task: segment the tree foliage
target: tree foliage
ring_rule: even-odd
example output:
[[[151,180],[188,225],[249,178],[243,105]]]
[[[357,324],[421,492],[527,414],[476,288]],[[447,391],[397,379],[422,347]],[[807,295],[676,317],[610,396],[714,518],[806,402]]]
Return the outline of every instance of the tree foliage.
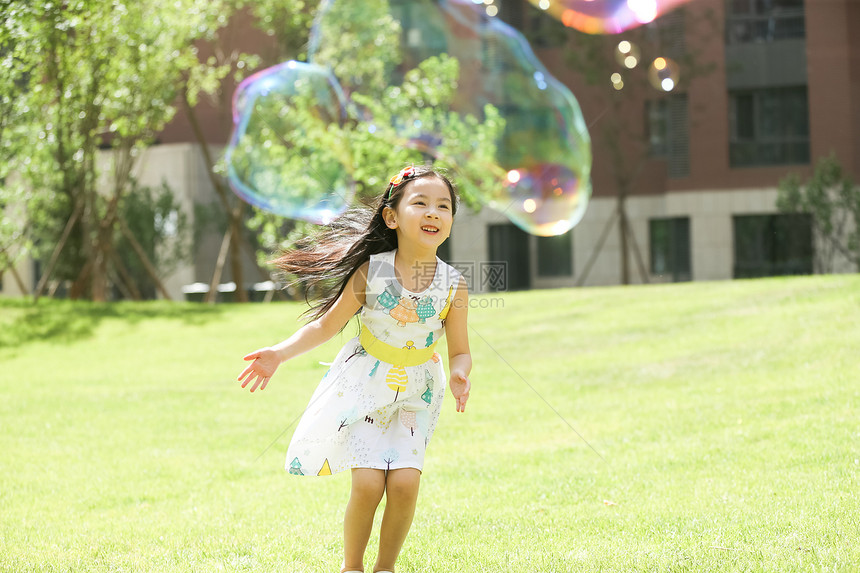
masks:
[[[282,153],[284,138],[297,154],[281,163],[281,177],[299,183],[311,173],[323,174],[326,163],[343,165],[356,186],[356,200],[360,203],[370,202],[384,190],[387,177],[406,164],[431,161],[460,175],[464,202],[478,209],[478,195],[497,183],[503,174],[496,161],[496,141],[504,129],[504,123],[496,109],[487,105],[482,119],[455,113],[451,108],[458,85],[459,67],[457,60],[444,54],[426,59],[413,69],[402,69],[401,24],[392,16],[388,0],[374,0],[360,3],[340,3],[339,9],[318,20],[315,34],[318,44],[311,47],[313,63],[328,67],[338,80],[349,101],[348,118],[345,122],[332,122],[318,113],[311,113],[312,105],[291,107],[292,118],[282,118],[288,125],[274,131],[281,142],[271,141],[271,154]],[[260,241],[259,260],[264,262],[275,249],[288,247],[312,230],[312,224],[288,220],[256,209],[248,224]],[[391,77],[403,77],[402,82],[392,84]],[[314,181],[307,181],[307,190],[314,186]],[[308,152],[311,147],[321,151],[316,154]],[[296,29],[281,32],[294,35]]]
[[[566,48],[564,55],[567,66],[594,90],[602,90],[604,108],[592,119],[589,127],[595,147],[595,156],[606,155],[606,163],[611,164],[612,194],[617,198],[616,213],[609,219],[608,226],[618,219],[619,242],[621,246],[620,269],[621,283],[630,283],[629,249],[635,253],[641,281],[648,282],[648,274],[636,239],[626,213],[625,200],[634,191],[645,164],[655,159],[672,160],[672,147],[660,155],[652,155],[651,136],[659,136],[667,142],[680,135],[670,131],[668,125],[659,133],[651,133],[645,122],[646,106],[656,104],[685,93],[693,81],[711,73],[716,69],[716,63],[707,59],[705,44],[718,33],[719,27],[712,11],[707,10],[695,19],[687,8],[680,8],[645,25],[614,35],[590,35],[567,29]],[[666,93],[651,74],[650,65],[660,57],[674,61],[677,73],[670,91]],[[580,285],[587,278],[588,272],[602,245],[599,241],[579,279]],[[629,51],[626,56],[619,51],[623,41],[627,42]],[[687,115],[691,122],[696,110],[692,108]],[[557,29],[563,25],[553,20],[551,26]]]
[[[812,216],[813,232],[818,244],[816,250],[816,264],[820,272],[829,272],[833,271],[834,257],[837,253],[855,265],[860,271],[860,185],[856,184],[843,170],[841,165],[834,154],[819,160],[811,177],[805,182],[794,172],[779,182],[777,206],[779,210],[788,213],[806,213]]]
[[[86,296],[103,301],[108,295],[113,254],[122,226],[120,204],[131,188],[131,174],[141,152],[174,115],[177,94],[186,89],[194,98],[222,78],[226,70],[198,60],[195,42],[209,38],[228,20],[228,3],[216,0],[154,0],[147,2],[80,0],[32,3],[28,0],[8,0],[2,7],[5,24],[0,41],[0,51],[21,73],[8,72],[5,65],[0,81],[4,137],[2,168],[18,174],[27,193],[4,185],[0,202],[25,204],[26,217],[17,223],[32,239],[34,257],[57,259],[53,278],[72,281],[72,296]]]

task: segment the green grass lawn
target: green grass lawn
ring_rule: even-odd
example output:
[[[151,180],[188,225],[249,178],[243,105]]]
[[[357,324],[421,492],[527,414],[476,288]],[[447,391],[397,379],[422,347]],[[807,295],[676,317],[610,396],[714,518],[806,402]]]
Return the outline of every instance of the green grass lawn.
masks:
[[[450,395],[428,452],[417,516],[398,565],[399,573],[621,571],[859,571],[860,560],[860,275],[850,275],[640,287],[538,291],[474,297],[469,321],[474,364],[472,396],[465,414],[456,414]],[[0,571],[233,571],[334,572],[340,570],[342,513],[348,495],[349,477],[296,478],[283,471],[284,456],[292,428],[338,347],[356,328],[282,367],[265,392],[250,394],[235,383],[245,352],[283,339],[295,330],[302,305],[76,304],[59,301],[0,301]],[[366,561],[372,563],[375,535]]]

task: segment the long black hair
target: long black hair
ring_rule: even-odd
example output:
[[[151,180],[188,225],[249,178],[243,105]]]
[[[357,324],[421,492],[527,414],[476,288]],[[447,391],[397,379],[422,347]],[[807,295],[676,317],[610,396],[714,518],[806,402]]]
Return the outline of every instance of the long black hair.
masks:
[[[399,175],[401,179],[393,178],[373,207],[355,208],[346,211],[320,232],[301,239],[293,249],[282,252],[272,263],[279,269],[295,279],[291,284],[304,286],[306,302],[311,306],[302,316],[309,316],[311,320],[322,317],[334,304],[343,291],[349,279],[360,266],[370,259],[371,255],[392,250],[398,247],[396,231],[385,224],[383,213],[385,207],[396,209],[408,184],[417,179],[435,177],[446,184],[451,195],[452,205],[452,214],[456,214],[459,198],[456,189],[444,172],[431,166],[418,165],[402,170]]]

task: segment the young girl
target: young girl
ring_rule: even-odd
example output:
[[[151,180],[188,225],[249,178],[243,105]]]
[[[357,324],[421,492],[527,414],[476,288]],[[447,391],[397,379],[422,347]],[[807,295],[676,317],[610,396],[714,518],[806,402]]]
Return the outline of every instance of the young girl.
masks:
[[[344,519],[344,559],[342,572],[364,572],[363,560],[378,503],[387,495],[374,573],[392,572],[414,514],[425,449],[435,428],[444,394],[445,376],[440,356],[434,349],[443,334],[448,334],[449,382],[458,412],[463,412],[469,395],[471,362],[467,333],[467,286],[460,273],[436,257],[437,248],[449,235],[459,199],[453,186],[444,175],[427,167],[406,167],[392,178],[368,222],[361,222],[361,212],[349,212],[337,219],[322,237],[313,237],[275,261],[281,269],[299,276],[309,287],[323,287],[323,294],[309,312],[314,319],[282,343],[247,354],[244,359],[253,362],[238,376],[243,388],[264,389],[280,364],[321,344],[343,329],[352,316],[361,313],[360,335],[346,343],[317,388],[295,432],[287,452],[286,468],[294,475],[328,475],[351,469],[351,492]]]

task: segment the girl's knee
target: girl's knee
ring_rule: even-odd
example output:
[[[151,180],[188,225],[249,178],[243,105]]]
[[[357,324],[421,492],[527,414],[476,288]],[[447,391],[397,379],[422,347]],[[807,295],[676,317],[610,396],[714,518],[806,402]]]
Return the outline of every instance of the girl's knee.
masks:
[[[387,473],[385,485],[386,495],[390,500],[393,497],[400,499],[413,499],[417,497],[420,481],[421,472],[413,468],[401,468],[403,469],[392,470]]]
[[[352,470],[352,475],[351,496],[357,497],[369,501],[375,501],[377,504],[381,499],[385,489],[386,480],[384,471],[375,469],[363,468]]]

